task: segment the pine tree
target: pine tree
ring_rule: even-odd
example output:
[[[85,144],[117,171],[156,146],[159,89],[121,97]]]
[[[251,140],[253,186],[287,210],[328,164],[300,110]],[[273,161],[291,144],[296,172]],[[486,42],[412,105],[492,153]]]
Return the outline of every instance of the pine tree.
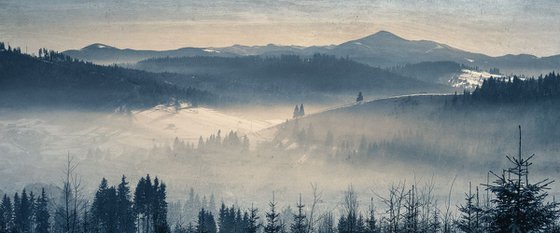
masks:
[[[356,102],[360,102],[363,101],[363,97],[362,92],[359,92],[357,98],[356,97]]]
[[[35,231],[37,233],[49,233],[50,231],[50,216],[48,208],[48,199],[46,195],[45,189],[43,188],[41,192],[41,195],[37,200],[35,215],[35,222],[36,220]]]
[[[146,216],[147,206],[147,200],[145,188],[146,186],[146,181],[144,177],[141,177],[136,186],[134,194],[134,200],[133,209],[136,216],[136,225],[138,229],[145,229]]]
[[[368,217],[366,220],[366,227],[365,232],[368,233],[378,233],[378,229],[377,222],[375,215],[375,209],[373,203],[373,199],[372,197],[371,202],[369,209]]]
[[[264,232],[267,233],[278,233],[281,231],[282,227],[280,224],[280,220],[279,215],[280,215],[276,210],[276,206],[277,204],[274,199],[274,194],[271,202],[269,202],[270,211],[266,213],[266,220],[267,224],[264,228]]]
[[[21,193],[21,198],[18,197],[16,192],[16,196],[14,196],[14,222],[16,231],[24,233],[31,231],[32,227],[33,205],[25,189]]]
[[[227,225],[228,210],[223,202],[222,201],[221,206],[219,211],[218,220],[218,228],[220,233],[228,233],[230,229]]]
[[[509,161],[515,166],[505,171],[500,175],[493,173],[497,178],[494,183],[486,187],[496,196],[490,201],[496,206],[489,210],[490,227],[490,231],[502,233],[511,232],[548,232],[551,225],[558,217],[558,203],[545,201],[548,195],[546,190],[553,181],[547,179],[534,183],[529,183],[529,166],[533,164],[529,161],[535,156],[533,155],[523,159],[521,147],[521,128],[519,125],[519,152],[517,158],[506,156]]]
[[[121,183],[117,186],[117,199],[116,203],[117,205],[116,209],[117,213],[117,228],[118,232],[125,233],[134,233],[136,230],[134,221],[135,219],[132,207],[132,203],[130,193],[130,189],[127,181],[125,176],[123,175],[121,179]]]
[[[259,218],[258,213],[258,209],[252,206],[250,210],[249,211],[249,215],[247,223],[247,226],[245,230],[246,233],[255,233],[259,231],[260,225],[258,222]]]
[[[116,207],[117,209],[117,202],[116,191],[114,187],[110,187],[107,180],[103,178],[95,195],[91,209],[91,211],[93,222],[93,226],[97,231],[104,232],[117,232],[117,221],[118,217]]]
[[[2,201],[0,205],[0,232],[11,232],[13,228],[13,208],[12,203],[9,197],[5,194],[4,195]]]
[[[154,199],[152,200],[153,206],[153,221],[154,229],[156,233],[162,233],[171,232],[167,223],[167,211],[168,205],[166,201],[166,185],[163,183],[159,184],[159,179],[156,177],[154,180]]]
[[[296,105],[294,109],[293,116],[293,118],[296,118],[300,116],[300,111],[298,105]]]
[[[296,205],[298,209],[298,213],[293,215],[293,222],[291,226],[290,227],[292,233],[306,233],[307,231],[307,219],[303,209],[306,206],[302,204],[301,195],[300,193],[299,201]]]
[[[466,204],[459,206],[458,210],[461,214],[460,219],[456,221],[456,224],[459,229],[460,230],[466,233],[470,233],[481,232],[480,222],[479,219],[481,210],[478,204],[478,199],[477,195],[471,192],[471,186],[469,182],[469,192],[465,194],[465,198]]]
[[[201,209],[198,215],[198,219],[196,228],[196,232],[201,233],[216,233],[217,231],[216,227],[216,223],[212,214],[212,213],[207,211],[203,208],[204,209]]]
[[[302,104],[300,104],[299,112],[299,116],[304,116],[305,114],[304,105]]]

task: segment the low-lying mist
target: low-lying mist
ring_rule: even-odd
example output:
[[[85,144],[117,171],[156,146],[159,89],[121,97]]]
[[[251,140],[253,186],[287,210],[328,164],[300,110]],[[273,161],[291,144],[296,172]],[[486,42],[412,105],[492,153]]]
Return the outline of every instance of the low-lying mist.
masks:
[[[422,185],[433,184],[435,197],[444,202],[451,192],[451,206],[461,202],[470,181],[477,186],[487,181],[489,169],[499,173],[509,165],[504,155],[517,155],[518,146],[517,124],[523,125],[523,152],[527,155],[535,153],[533,179],[544,177],[555,178],[559,165],[556,155],[560,146],[554,139],[556,131],[549,123],[558,119],[558,110],[548,105],[505,105],[497,107],[478,107],[459,104],[452,96],[416,96],[369,102],[311,115],[325,106],[305,106],[310,115],[275,125],[292,116],[292,106],[270,108],[269,112],[259,114],[264,108],[243,107],[220,110],[201,107],[195,108],[185,106],[180,108],[162,106],[128,113],[110,113],[67,111],[13,112],[3,114],[0,122],[1,150],[0,189],[9,193],[26,187],[61,186],[61,177],[68,155],[78,164],[77,171],[83,181],[84,192],[92,195],[103,176],[115,185],[124,173],[132,184],[147,174],[158,177],[167,184],[169,202],[185,201],[191,188],[209,198],[212,194],[216,200],[247,207],[253,204],[261,209],[265,208],[273,193],[280,206],[294,206],[300,193],[305,201],[312,198],[312,185],[316,185],[322,193],[321,209],[335,210],[339,207],[342,195],[349,185],[353,186],[364,205],[373,197],[377,205],[381,205],[379,196],[385,195],[393,184]],[[551,194],[557,194],[558,186],[553,184]]]

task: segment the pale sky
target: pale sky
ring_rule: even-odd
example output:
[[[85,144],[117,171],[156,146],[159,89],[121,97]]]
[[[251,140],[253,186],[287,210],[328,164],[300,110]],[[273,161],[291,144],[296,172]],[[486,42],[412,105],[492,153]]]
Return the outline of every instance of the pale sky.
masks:
[[[380,30],[386,30],[408,39],[420,39],[433,40],[461,49],[493,55],[528,53],[543,56],[560,54],[560,0],[528,0],[404,0],[400,1],[384,0],[221,0],[0,0],[0,40],[33,52],[42,47],[58,50],[80,48],[93,43],[102,43],[122,48],[163,50],[184,47],[212,47],[229,46],[234,44],[255,45],[275,44],[304,46],[338,44],[372,34]]]

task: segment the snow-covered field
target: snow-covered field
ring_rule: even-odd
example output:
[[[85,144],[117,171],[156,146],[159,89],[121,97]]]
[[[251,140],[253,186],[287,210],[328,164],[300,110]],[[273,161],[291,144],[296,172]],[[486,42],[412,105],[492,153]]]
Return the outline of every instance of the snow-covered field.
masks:
[[[488,72],[484,71],[478,71],[466,69],[462,69],[460,74],[454,76],[448,81],[451,86],[458,88],[462,88],[473,89],[482,84],[483,81],[491,77],[498,78],[503,78],[503,75],[492,74]]]
[[[83,167],[84,175],[94,175],[113,166],[116,173],[123,173],[134,166],[125,167],[119,165],[137,163],[122,155],[129,155],[135,151],[148,150],[155,146],[171,145],[175,138],[196,144],[200,136],[206,138],[220,130],[225,134],[230,131],[237,131],[240,136],[247,135],[252,142],[262,140],[255,132],[274,125],[277,121],[268,121],[246,118],[204,107],[192,108],[184,107],[178,110],[172,107],[159,106],[141,111],[134,111],[130,114],[116,113],[93,113],[70,111],[59,111],[35,113],[28,112],[0,114],[0,168],[1,190],[20,188],[28,183],[35,182],[58,183],[60,175],[60,171],[68,153],[79,161],[85,163]],[[101,151],[103,155],[92,158],[92,151]],[[86,165],[90,162],[103,168]],[[139,167],[142,172],[149,172]]]

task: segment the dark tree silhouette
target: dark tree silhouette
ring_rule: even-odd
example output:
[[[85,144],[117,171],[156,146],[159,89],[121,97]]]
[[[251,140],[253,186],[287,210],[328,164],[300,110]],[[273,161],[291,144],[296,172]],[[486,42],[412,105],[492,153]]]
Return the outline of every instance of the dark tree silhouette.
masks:
[[[521,126],[519,126],[519,149],[517,158],[509,156],[505,156],[514,166],[506,170],[499,175],[492,172],[496,178],[495,182],[487,187],[496,197],[490,201],[496,206],[489,210],[490,227],[490,231],[502,233],[511,232],[519,232],[523,233],[532,232],[549,232],[549,228],[558,217],[558,203],[545,201],[548,195],[547,191],[548,187],[553,181],[546,179],[532,184],[529,179],[529,168],[532,164],[530,161],[534,155],[524,158],[522,155],[521,142]]]
[[[359,92],[357,98],[356,97],[356,102],[360,102],[363,101],[364,98],[363,97],[362,92]]]

